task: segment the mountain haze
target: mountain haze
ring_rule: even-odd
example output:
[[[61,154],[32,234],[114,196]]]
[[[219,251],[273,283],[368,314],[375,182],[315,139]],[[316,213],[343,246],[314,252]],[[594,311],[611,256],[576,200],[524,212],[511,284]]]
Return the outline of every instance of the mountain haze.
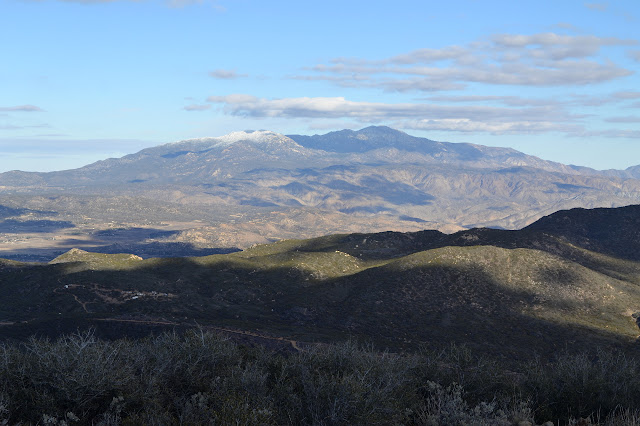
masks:
[[[74,223],[75,230],[167,226],[178,231],[167,241],[194,244],[204,247],[243,247],[284,238],[316,236],[336,232],[415,231],[427,228],[449,232],[479,226],[511,229],[524,227],[544,215],[568,208],[614,207],[637,203],[640,199],[640,180],[636,179],[637,167],[623,171],[601,171],[547,161],[514,150],[461,143],[438,142],[413,136],[387,127],[372,126],[358,131],[346,130],[313,136],[285,135],[265,130],[236,132],[221,137],[193,139],[148,148],[134,154],[97,162],[78,169],[46,173],[7,172],[0,175],[0,204],[10,211],[29,210],[31,214],[6,216],[7,221],[59,220]],[[7,222],[7,228],[13,229],[15,222]],[[58,241],[68,237],[50,235]]]

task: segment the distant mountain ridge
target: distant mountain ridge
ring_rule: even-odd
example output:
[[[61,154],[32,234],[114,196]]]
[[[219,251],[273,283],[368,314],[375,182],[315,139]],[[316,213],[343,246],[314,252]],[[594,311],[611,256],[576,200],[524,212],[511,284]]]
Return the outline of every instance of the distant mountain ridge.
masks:
[[[403,132],[384,126],[371,126],[358,131],[348,130],[335,131],[326,134],[309,136],[301,135],[287,135],[301,145],[308,148],[341,153],[362,153],[380,149],[396,149],[401,151],[416,152],[427,154],[442,161],[449,162],[453,161],[470,163],[479,166],[483,160],[487,162],[486,166],[518,166],[538,168],[545,170],[566,173],[589,174],[604,174],[610,176],[635,178],[640,177],[640,166],[631,167],[626,170],[614,170],[600,171],[583,166],[567,165],[528,155],[511,148],[492,147],[468,143],[437,142],[426,138],[411,136]]]
[[[386,159],[389,163],[414,162],[449,164],[463,164],[469,167],[492,168],[526,167],[567,174],[596,175],[624,178],[636,178],[640,176],[640,165],[623,170],[613,170],[599,171],[585,167],[566,165],[525,154],[510,148],[491,147],[466,143],[439,142],[424,138],[411,136],[403,132],[383,126],[370,126],[359,131],[343,130],[320,135],[284,135],[270,131],[237,131],[218,137],[208,137],[179,141],[144,149],[134,154],[130,154],[118,159],[107,159],[76,169],[44,173],[12,171],[0,174],[0,182],[20,185],[22,179],[27,184],[43,184],[74,183],[87,185],[100,179],[91,175],[101,175],[108,168],[149,162],[154,165],[169,166],[167,176],[172,173],[173,159],[185,160],[184,156],[197,157],[209,162],[212,153],[229,159],[231,154],[239,154],[250,145],[261,154],[278,155],[277,161],[303,160],[300,166],[313,165],[320,158],[328,163],[351,162],[356,163]],[[304,159],[314,158],[307,165]],[[351,154],[346,157],[334,154]],[[158,165],[159,158],[166,160]],[[239,157],[237,163],[245,159]]]
[[[0,174],[0,193],[7,208],[58,212],[65,220],[111,220],[109,214],[136,200],[157,204],[157,208],[121,213],[132,224],[159,221],[156,211],[173,211],[186,222],[196,220],[216,228],[203,237],[214,247],[226,246],[237,247],[294,236],[311,236],[337,232],[434,229],[450,231],[480,226],[510,229],[521,228],[554,211],[573,208],[615,207],[640,203],[640,167],[614,171],[600,171],[548,161],[510,149],[460,143],[439,142],[417,137],[383,126],[372,126],[357,131],[345,130],[315,136],[285,135],[266,130],[235,132],[220,137],[192,139],[151,147],[123,157],[103,160],[78,169],[46,173],[9,172]],[[94,200],[108,198],[113,205],[106,210],[93,208]],[[306,217],[302,222],[292,223],[294,217]]]

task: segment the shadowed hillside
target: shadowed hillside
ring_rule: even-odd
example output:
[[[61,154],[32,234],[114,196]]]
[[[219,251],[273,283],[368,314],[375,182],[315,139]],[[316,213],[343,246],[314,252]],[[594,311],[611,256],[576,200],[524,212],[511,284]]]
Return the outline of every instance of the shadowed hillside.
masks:
[[[577,349],[601,345],[632,349],[639,330],[635,320],[640,309],[640,264],[635,261],[589,250],[594,247],[612,247],[616,233],[598,232],[606,222],[619,220],[619,227],[633,226],[640,210],[637,206],[598,210],[598,218],[581,222],[582,210],[561,211],[521,231],[475,229],[450,235],[434,232],[333,235],[309,240],[291,240],[256,246],[238,253],[189,258],[143,259],[133,254],[98,254],[75,249],[46,264],[31,264],[3,261],[0,274],[5,303],[0,308],[3,337],[21,337],[35,332],[53,335],[91,325],[106,336],[139,335],[154,329],[200,325],[250,331],[258,336],[281,337],[300,342],[331,342],[353,337],[395,350],[414,350],[424,343],[442,347],[452,342],[465,343],[480,351],[514,358],[529,358],[535,353],[550,354],[566,347]],[[575,227],[563,227],[556,236],[549,224],[566,217]],[[639,242],[629,238],[623,252],[633,252]]]

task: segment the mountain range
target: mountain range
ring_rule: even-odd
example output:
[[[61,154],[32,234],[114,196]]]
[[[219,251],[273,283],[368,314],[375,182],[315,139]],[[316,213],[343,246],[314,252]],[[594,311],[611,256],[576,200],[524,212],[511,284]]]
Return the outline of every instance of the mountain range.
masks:
[[[640,165],[626,170],[599,170],[547,161],[510,149],[459,143],[438,142],[413,136],[390,128],[372,126],[358,131],[344,130],[315,136],[284,135],[268,131],[240,131],[221,137],[193,139],[152,147],[124,157],[100,161],[78,169],[44,173],[12,171],[0,174],[0,227],[5,245],[0,239],[0,250],[19,258],[35,246],[40,250],[50,249],[42,259],[79,244],[96,249],[118,245],[125,249],[133,244],[170,243],[190,244],[198,248],[241,248],[286,238],[318,236],[338,232],[414,231],[434,228],[448,233],[475,227],[518,229],[543,216],[563,209],[625,206],[640,201]],[[103,231],[141,228],[160,230],[163,237],[112,241]],[[26,242],[23,237],[30,224],[35,231]],[[44,238],[55,239],[54,251]],[[78,235],[91,235],[83,242]]]

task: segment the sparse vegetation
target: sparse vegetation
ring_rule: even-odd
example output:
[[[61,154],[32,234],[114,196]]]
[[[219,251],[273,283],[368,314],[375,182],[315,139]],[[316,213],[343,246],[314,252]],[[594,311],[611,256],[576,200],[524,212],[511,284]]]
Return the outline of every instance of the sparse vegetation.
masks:
[[[526,359],[533,357],[533,348],[543,354],[556,352],[568,345],[576,352],[598,346],[612,345],[624,351],[632,349],[639,328],[633,315],[640,311],[640,263],[632,259],[620,259],[576,246],[546,233],[477,229],[450,235],[434,232],[333,235],[307,240],[287,240],[230,254],[188,258],[141,259],[133,254],[104,254],[73,250],[46,264],[0,263],[4,304],[0,308],[0,324],[4,336],[25,337],[37,332],[52,337],[90,325],[96,328],[99,336],[119,337],[145,334],[149,329],[135,331],[131,321],[118,329],[119,320],[144,320],[144,324],[227,327],[305,342],[337,342],[352,336],[395,351],[415,351],[423,341],[437,348],[456,342],[499,357]],[[632,216],[635,209],[625,208]]]
[[[132,254],[97,254],[75,249],[44,265],[0,260],[0,285],[3,295],[0,316],[0,424],[255,424],[328,425],[332,424],[499,425],[553,422],[557,425],[619,425],[640,423],[640,364],[637,337],[640,312],[640,263],[631,249],[617,253],[591,251],[591,241],[531,230],[511,231],[476,229],[449,235],[428,231],[408,234],[394,233],[337,235],[256,246],[241,252],[195,258],[142,259]],[[619,232],[599,236],[601,247],[611,247]],[[574,217],[578,236],[584,230]],[[635,238],[628,239],[629,247],[638,247]],[[624,208],[631,218],[637,209]]]
[[[548,363],[523,363],[517,372],[473,354],[466,347],[452,346],[446,350],[399,355],[382,352],[350,342],[310,347],[304,351],[293,353],[274,352],[259,346],[241,346],[219,335],[199,330],[192,330],[184,334],[166,333],[137,340],[102,341],[90,332],[80,332],[53,340],[32,338],[22,343],[0,344],[0,424],[93,424],[97,425],[148,424],[340,425],[345,424],[472,425],[510,425],[532,423],[575,424],[578,418],[588,419],[594,424],[610,425],[639,424],[640,384],[638,360],[602,350],[575,355],[564,353]]]

